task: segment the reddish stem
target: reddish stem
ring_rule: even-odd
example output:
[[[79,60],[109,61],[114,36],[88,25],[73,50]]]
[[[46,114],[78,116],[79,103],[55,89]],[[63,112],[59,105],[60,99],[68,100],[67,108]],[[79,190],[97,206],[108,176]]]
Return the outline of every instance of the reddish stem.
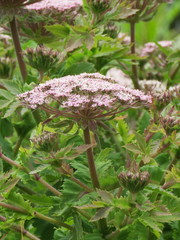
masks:
[[[17,28],[16,21],[15,17],[14,16],[11,22],[10,20],[10,24],[11,32],[13,40],[16,53],[17,58],[23,81],[25,82],[27,75],[26,66],[24,62],[22,54],[22,50],[20,42]]]

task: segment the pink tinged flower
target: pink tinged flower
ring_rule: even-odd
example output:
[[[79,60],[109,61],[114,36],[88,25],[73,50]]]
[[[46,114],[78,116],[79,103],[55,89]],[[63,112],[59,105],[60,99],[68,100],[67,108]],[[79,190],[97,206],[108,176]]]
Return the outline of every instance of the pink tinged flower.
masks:
[[[158,44],[162,46],[160,47],[164,47],[164,48],[168,47],[172,47],[172,43],[174,42],[170,41],[166,41],[168,40],[164,41],[159,41]]]
[[[27,9],[31,10],[40,11],[38,10],[50,9],[54,9],[59,11],[63,11],[69,9],[82,5],[82,1],[80,0],[42,0],[41,2],[35,3],[28,6],[27,5]]]
[[[87,111],[92,112],[97,110],[101,112],[104,111],[108,111],[125,105],[130,107],[138,102],[140,102],[145,105],[152,102],[151,96],[145,94],[141,91],[123,87],[119,84],[114,81],[110,78],[97,73],[90,74],[84,73],[83,74],[72,76],[67,76],[50,80],[45,83],[39,85],[32,90],[18,95],[18,97],[24,105],[34,109],[39,107],[46,110],[51,108],[51,112],[54,113],[54,108],[47,104],[54,102],[59,103],[59,107],[67,112],[72,113],[76,113],[80,111]]]

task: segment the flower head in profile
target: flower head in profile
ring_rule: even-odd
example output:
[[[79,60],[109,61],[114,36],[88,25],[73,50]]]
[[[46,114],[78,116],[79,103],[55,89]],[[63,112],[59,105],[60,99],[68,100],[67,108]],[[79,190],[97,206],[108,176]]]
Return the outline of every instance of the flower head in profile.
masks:
[[[30,12],[34,11],[35,12],[38,14],[42,15],[40,16],[50,17],[52,18],[58,22],[62,23],[64,21],[71,23],[74,19],[75,17],[78,13],[82,5],[82,0],[60,0],[62,1],[56,0],[42,0],[42,1],[32,4],[26,7],[26,9]]]
[[[73,118],[77,120],[82,120],[88,121],[92,120],[101,119],[107,116],[111,116],[119,112],[120,107],[132,108],[139,106],[139,104],[147,105],[152,101],[150,95],[145,95],[142,91],[138,90],[131,89],[123,87],[119,84],[114,82],[111,78],[106,77],[98,73],[88,74],[83,72],[83,74],[71,76],[67,76],[60,78],[56,78],[39,85],[32,90],[18,95],[18,97],[22,102],[25,105],[33,109],[40,108],[52,114],[56,117],[61,116],[69,117]],[[54,107],[53,102],[59,105],[58,109]]]

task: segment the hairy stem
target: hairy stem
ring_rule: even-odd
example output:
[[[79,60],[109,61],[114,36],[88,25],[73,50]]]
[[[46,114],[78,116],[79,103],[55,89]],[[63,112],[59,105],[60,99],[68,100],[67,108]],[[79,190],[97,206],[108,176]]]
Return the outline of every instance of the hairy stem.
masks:
[[[56,195],[59,196],[63,195],[62,194],[47,182],[41,178],[38,174],[34,174],[35,179],[38,181],[48,189]]]
[[[92,147],[86,151],[88,160],[88,164],[91,178],[93,186],[96,190],[96,188],[100,188],[100,186],[98,178],[96,169],[95,164],[94,158],[93,151]],[[98,221],[100,230],[104,236],[107,232],[107,226],[106,219],[101,219]],[[84,139],[86,144],[91,144],[90,131],[88,125],[84,130]]]
[[[133,21],[131,21],[130,24],[131,41],[131,54],[135,54],[136,53],[135,32],[135,22]],[[133,83],[135,88],[139,89],[138,76],[137,62],[136,60],[132,60],[132,71],[133,75],[132,77]]]
[[[20,42],[17,28],[16,21],[15,17],[14,16],[11,22],[10,20],[10,24],[11,32],[13,40],[16,53],[17,58],[23,81],[25,82],[27,75],[26,66],[24,62],[22,54],[22,50]]]
[[[11,226],[10,227],[10,228],[16,231],[21,233],[28,238],[32,240],[39,240],[41,239],[37,237],[25,229],[21,226],[17,225],[13,225]],[[6,222],[6,218],[4,216],[0,216],[0,221]]]
[[[71,176],[71,179],[79,185],[86,191],[89,192],[93,192],[93,189],[90,188],[79,180],[73,176]]]
[[[54,194],[58,196],[59,196],[63,195],[51,185],[40,177],[38,174],[34,174],[35,179],[39,182]],[[22,166],[11,159],[7,157],[2,153],[0,151],[0,158],[2,159],[11,165],[16,167],[20,169],[26,173],[29,174],[28,170]]]

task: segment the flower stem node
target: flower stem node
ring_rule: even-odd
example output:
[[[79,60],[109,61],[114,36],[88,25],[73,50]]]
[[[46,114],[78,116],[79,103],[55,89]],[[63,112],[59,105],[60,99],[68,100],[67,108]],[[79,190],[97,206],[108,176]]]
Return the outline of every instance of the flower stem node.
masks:
[[[121,172],[118,176],[119,179],[122,186],[127,189],[132,193],[136,193],[144,189],[144,187],[148,184],[150,179],[150,175],[147,171],[135,173],[128,171],[126,172]]]

